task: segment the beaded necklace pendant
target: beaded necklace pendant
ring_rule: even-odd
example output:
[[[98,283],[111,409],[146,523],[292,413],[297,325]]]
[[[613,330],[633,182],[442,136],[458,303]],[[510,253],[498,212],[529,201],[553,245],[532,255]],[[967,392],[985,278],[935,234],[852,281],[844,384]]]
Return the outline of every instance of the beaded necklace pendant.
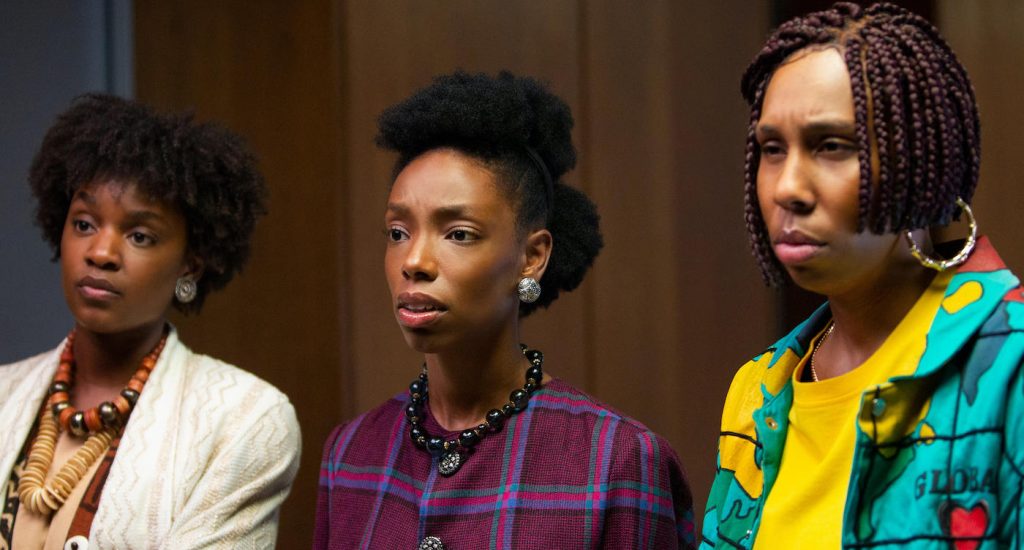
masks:
[[[529,350],[525,345],[521,345],[523,354],[531,364],[525,374],[526,382],[523,387],[511,392],[508,402],[497,408],[489,411],[484,422],[474,428],[463,431],[458,437],[447,441],[440,437],[430,435],[423,425],[424,414],[423,410],[428,397],[428,381],[425,363],[418,378],[409,385],[410,400],[406,408],[410,438],[417,447],[425,449],[436,459],[438,472],[447,477],[455,474],[467,460],[468,454],[479,441],[488,434],[499,430],[507,419],[527,408],[530,396],[540,387],[543,376],[543,354],[538,350]]]

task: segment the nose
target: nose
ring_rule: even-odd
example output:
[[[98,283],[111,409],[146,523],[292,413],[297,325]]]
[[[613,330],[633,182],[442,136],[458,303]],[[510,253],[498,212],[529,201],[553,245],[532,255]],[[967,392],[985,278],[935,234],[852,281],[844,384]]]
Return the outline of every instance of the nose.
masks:
[[[422,237],[412,237],[409,242],[406,255],[402,267],[403,277],[408,280],[433,280],[437,274],[437,263],[434,251],[434,246],[431,239]]]
[[[801,152],[795,151],[788,154],[776,181],[774,200],[780,207],[798,214],[805,214],[811,212],[814,208],[816,199],[812,183],[812,176],[809,172],[810,168],[809,163]]]
[[[95,234],[91,236],[85,257],[87,264],[105,270],[116,270],[120,268],[122,260],[120,253],[120,247],[122,243],[120,236],[114,231],[100,229]]]

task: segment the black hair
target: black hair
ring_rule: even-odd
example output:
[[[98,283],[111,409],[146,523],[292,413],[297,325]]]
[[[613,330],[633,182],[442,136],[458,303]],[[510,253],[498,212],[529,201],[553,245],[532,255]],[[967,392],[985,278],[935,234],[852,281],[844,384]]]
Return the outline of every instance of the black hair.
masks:
[[[752,248],[766,282],[778,285],[783,279],[783,268],[773,254],[757,198],[756,183],[760,152],[754,135],[766,88],[775,70],[793,54],[808,47],[836,47],[844,58],[851,79],[861,174],[858,230],[879,234],[946,224],[959,217],[957,197],[969,203],[977,185],[980,163],[980,123],[973,88],[963,66],[932,24],[902,7],[883,2],[866,8],[854,3],[838,2],[831,9],[788,20],[774,31],[743,75],[741,90],[751,109],[745,161],[745,217]],[[877,157],[877,174],[871,173],[872,156]]]
[[[541,281],[542,293],[536,303],[520,305],[520,316],[526,316],[539,307],[547,307],[564,291],[571,291],[579,285],[603,245],[596,206],[581,192],[560,181],[561,177],[576,165],[576,152],[571,140],[572,116],[568,106],[536,80],[501,71],[496,77],[459,71],[435,78],[432,84],[384,111],[379,120],[378,145],[399,154],[395,167],[396,174],[418,156],[430,150],[451,148],[478,160],[492,171],[512,202],[519,231],[547,228],[551,233],[555,245]]]
[[[249,255],[251,236],[258,216],[265,214],[266,188],[255,159],[238,136],[215,124],[194,122],[192,114],[159,114],[141,103],[106,94],[88,94],[76,98],[47,132],[31,166],[28,183],[37,202],[36,220],[54,253],[53,260],[60,258],[60,243],[67,213],[74,194],[83,186],[102,181],[133,185],[145,196],[175,206],[183,213],[187,226],[188,251],[204,261],[204,273],[197,283],[197,297],[187,305],[173,300],[177,308],[186,313],[199,311],[208,292],[223,287],[241,270]]]

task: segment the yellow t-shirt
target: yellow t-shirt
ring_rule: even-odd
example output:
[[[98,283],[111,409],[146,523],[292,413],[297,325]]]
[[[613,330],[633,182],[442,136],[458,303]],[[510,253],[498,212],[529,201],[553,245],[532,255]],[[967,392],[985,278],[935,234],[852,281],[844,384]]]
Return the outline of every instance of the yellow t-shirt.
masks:
[[[840,548],[843,516],[856,438],[856,419],[860,408],[862,393],[868,387],[885,382],[894,375],[893,365],[915,365],[925,349],[927,333],[940,305],[952,273],[948,272],[936,276],[911,309],[878,349],[858,367],[840,376],[816,382],[801,382],[801,375],[811,354],[807,353],[793,373],[793,405],[788,413],[789,425],[778,477],[768,496],[755,542],[754,549],[809,549]],[[821,336],[820,332],[811,348]]]

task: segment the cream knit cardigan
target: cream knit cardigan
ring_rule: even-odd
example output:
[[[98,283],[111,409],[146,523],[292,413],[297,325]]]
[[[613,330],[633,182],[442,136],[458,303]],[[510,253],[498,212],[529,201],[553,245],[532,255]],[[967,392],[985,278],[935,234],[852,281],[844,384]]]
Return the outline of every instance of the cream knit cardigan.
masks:
[[[299,465],[300,433],[293,407],[284,394],[258,377],[212,358],[194,353],[179,341],[172,328],[163,351],[128,422],[102,495],[89,537],[91,548],[273,548],[276,540],[279,507],[289,491]],[[29,433],[58,363],[63,343],[54,350],[0,368],[0,483],[6,483],[19,453]],[[0,510],[6,496],[0,493]]]

